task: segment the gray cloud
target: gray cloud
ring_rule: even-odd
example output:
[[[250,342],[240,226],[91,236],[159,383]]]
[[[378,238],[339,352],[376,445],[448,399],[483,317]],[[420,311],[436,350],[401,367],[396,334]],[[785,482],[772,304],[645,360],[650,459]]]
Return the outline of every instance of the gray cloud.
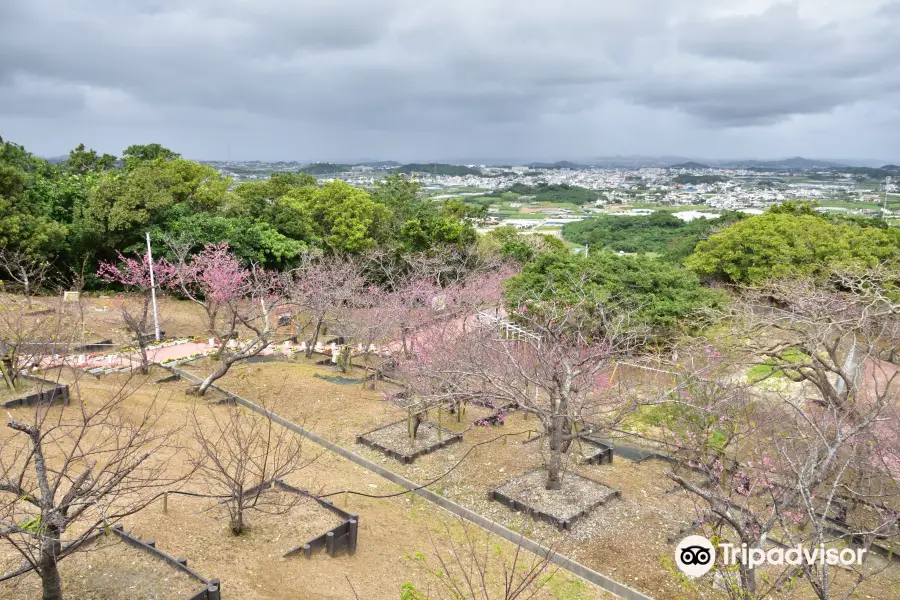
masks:
[[[896,99],[900,86],[900,41],[892,34],[900,23],[897,1],[860,0],[849,7],[841,0],[738,0],[724,4],[713,0],[535,0],[526,4],[516,0],[254,0],[81,0],[6,0],[0,10],[0,132],[45,153],[59,153],[81,141],[115,153],[146,134],[193,157],[223,157],[222,138],[243,157],[304,158],[497,156],[520,158],[585,157],[621,153],[675,153],[699,156],[821,154],[845,155],[846,135],[822,145],[821,130],[857,130],[868,145],[857,152],[892,158],[893,146],[884,122],[897,124]]]

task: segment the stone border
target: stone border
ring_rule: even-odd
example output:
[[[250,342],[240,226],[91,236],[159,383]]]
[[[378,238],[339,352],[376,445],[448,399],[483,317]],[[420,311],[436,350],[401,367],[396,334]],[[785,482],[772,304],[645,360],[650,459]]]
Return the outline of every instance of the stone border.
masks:
[[[356,442],[363,445],[378,451],[404,464],[410,464],[420,457],[433,452],[462,441],[464,435],[455,433],[448,429],[432,423],[433,427],[439,427],[448,434],[443,441],[433,445],[425,447],[411,454],[404,454],[388,448],[366,438],[369,434],[401,424],[406,422],[402,419],[378,428],[370,430],[356,436]]]
[[[82,546],[91,543],[104,536],[107,531],[118,535],[124,543],[163,560],[171,566],[185,573],[199,582],[205,588],[188,597],[186,600],[221,600],[221,584],[219,579],[206,579],[187,566],[187,559],[174,557],[157,549],[155,541],[144,541],[124,531],[123,524],[117,524],[109,528],[95,532],[84,539],[77,545]],[[0,576],[0,581],[8,580],[33,570],[32,565],[28,567]],[[135,600],[140,600],[141,596],[134,595]]]
[[[18,398],[0,404],[0,408],[10,409],[24,407],[28,407],[43,403],[48,403],[61,402],[65,405],[68,405],[70,400],[69,385],[50,381],[37,377],[29,375],[18,375],[21,378],[52,386],[48,389],[43,389],[37,392]]]
[[[488,498],[499,502],[507,506],[514,511],[520,511],[537,520],[545,522],[561,531],[571,530],[576,523],[588,515],[598,507],[605,504],[612,499],[619,498],[621,494],[619,490],[613,489],[612,493],[584,509],[574,516],[567,519],[561,519],[550,514],[533,508],[500,492],[496,488],[488,491]],[[573,472],[568,472],[565,477],[578,477],[599,485],[607,486]],[[536,469],[522,475],[526,475],[540,469]]]
[[[273,420],[296,434],[302,436],[334,453],[406,490],[483,529],[550,561],[561,568],[618,597],[627,600],[655,600],[649,596],[587,567],[488,518],[381,466],[370,460],[354,453],[291,421],[248,400],[231,393],[213,384],[220,391],[235,398],[236,402],[248,409]],[[180,375],[189,379],[193,376],[189,373],[181,371]],[[172,369],[174,374],[180,370]]]

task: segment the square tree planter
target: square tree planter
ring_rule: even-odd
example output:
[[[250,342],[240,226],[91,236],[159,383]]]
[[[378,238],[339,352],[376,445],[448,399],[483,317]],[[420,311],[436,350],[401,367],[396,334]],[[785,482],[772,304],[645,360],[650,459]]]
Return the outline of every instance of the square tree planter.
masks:
[[[340,524],[316,537],[311,539],[288,551],[281,556],[286,557],[302,552],[306,558],[311,558],[312,552],[324,548],[330,557],[335,557],[343,551],[352,556],[357,549],[359,516],[349,513],[335,506],[332,501],[315,496],[306,491],[287,484],[280,480],[264,483],[262,487],[273,487],[285,492],[297,494],[313,500],[326,510],[338,515],[342,520]],[[244,492],[251,495],[259,488],[255,487]]]
[[[571,472],[564,474],[562,489],[551,491],[545,488],[547,472],[543,469],[536,469],[506,482],[488,493],[489,498],[505,504],[515,511],[520,511],[538,520],[543,521],[557,528],[561,531],[571,529],[577,521],[586,516],[596,508],[620,496],[620,492],[603,484]]]
[[[356,439],[357,443],[363,444],[405,464],[410,464],[417,458],[458,442],[462,441],[463,436],[443,427],[439,429],[437,425],[428,421],[423,422],[419,427],[415,442],[410,445],[406,420],[404,419],[359,435]]]
[[[40,388],[36,391],[0,404],[0,408],[4,408],[8,409],[33,406],[44,403],[62,403],[68,405],[69,401],[69,387],[68,385],[50,381],[40,378],[24,374],[19,376],[19,379],[29,380],[37,383]]]
[[[582,435],[579,439],[582,445],[597,449],[592,453],[586,452],[589,448],[582,448],[585,456],[579,461],[583,464],[601,465],[599,464],[611,464],[613,461],[614,451],[614,447],[595,438],[590,437],[586,435]]]
[[[589,464],[596,465],[612,463],[615,449],[613,445],[587,435],[582,433],[573,443],[580,443],[582,446],[582,456],[577,460],[581,464]],[[522,442],[527,444],[536,442],[542,439],[545,435],[541,434]]]

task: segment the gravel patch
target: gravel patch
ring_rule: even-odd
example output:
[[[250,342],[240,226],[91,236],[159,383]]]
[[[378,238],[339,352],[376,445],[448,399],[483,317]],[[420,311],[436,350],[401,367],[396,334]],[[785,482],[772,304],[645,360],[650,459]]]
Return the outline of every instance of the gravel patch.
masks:
[[[411,455],[421,450],[428,449],[448,440],[456,434],[445,427],[439,427],[435,424],[427,421],[422,423],[417,430],[417,434],[415,440],[410,440],[407,427],[406,420],[364,434],[363,439],[374,443],[383,448],[405,455]],[[438,433],[440,429],[440,438]]]
[[[509,481],[496,489],[504,495],[533,509],[546,514],[561,521],[567,521],[580,516],[587,511],[617,495],[617,491],[605,485],[570,472],[564,476],[561,490],[546,490],[546,470],[536,470]]]

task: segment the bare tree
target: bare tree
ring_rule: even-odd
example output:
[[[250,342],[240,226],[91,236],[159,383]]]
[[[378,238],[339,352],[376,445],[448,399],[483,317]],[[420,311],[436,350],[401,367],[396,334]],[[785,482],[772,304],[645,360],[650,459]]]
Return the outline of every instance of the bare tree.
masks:
[[[40,405],[27,414],[9,415],[8,428],[14,433],[4,444],[0,458],[0,540],[20,553],[29,568],[34,569],[41,578],[44,600],[60,600],[64,594],[58,568],[59,560],[80,549],[82,543],[93,533],[141,510],[164,490],[185,479],[168,471],[168,461],[175,451],[172,442],[175,431],[158,422],[163,408],[153,403],[144,410],[135,408],[128,402],[129,394],[123,389],[106,399],[84,398],[65,407]]]
[[[221,409],[210,407],[203,409],[195,408],[192,414],[193,434],[198,448],[189,454],[191,462],[209,490],[224,498],[223,503],[229,514],[231,533],[236,536],[241,534],[246,527],[245,512],[253,510],[278,514],[283,513],[291,507],[293,497],[267,490],[275,479],[282,479],[303,468],[312,461],[303,462],[302,447],[298,437],[287,429],[274,423],[271,419],[253,414],[238,406],[229,406],[226,416],[221,415]]]
[[[557,574],[557,569],[551,569],[550,565],[555,551],[551,548],[543,555],[531,554],[517,544],[511,557],[505,557],[493,536],[485,533],[460,520],[459,525],[464,530],[461,541],[446,522],[442,523],[448,547],[445,553],[431,532],[429,533],[435,557],[430,561],[423,552],[409,558],[429,576],[430,584],[426,595],[409,582],[401,587],[401,600],[526,600],[537,597],[547,584]]]
[[[31,312],[28,305],[15,298],[9,297],[4,299],[4,305],[0,311],[0,373],[8,389],[16,389],[18,376],[30,367],[38,365],[46,357],[56,352],[63,352],[74,337],[71,324],[66,317],[65,308],[60,299],[55,300],[55,306],[44,311]]]
[[[215,381],[226,375],[233,364],[256,355],[271,344],[277,323],[273,325],[270,317],[283,298],[282,281],[277,275],[253,264],[245,268],[225,244],[207,246],[196,255],[189,257],[185,246],[172,248],[178,251],[177,259],[165,275],[172,288],[176,289],[188,299],[202,307],[207,316],[207,331],[218,343],[216,358],[220,365],[190,392],[203,396]],[[241,333],[250,334],[247,340],[238,340]]]
[[[40,287],[45,280],[50,267],[50,263],[42,259],[21,251],[15,251],[3,248],[0,252],[0,267],[17,283],[21,286],[28,306],[30,306],[33,293]]]

